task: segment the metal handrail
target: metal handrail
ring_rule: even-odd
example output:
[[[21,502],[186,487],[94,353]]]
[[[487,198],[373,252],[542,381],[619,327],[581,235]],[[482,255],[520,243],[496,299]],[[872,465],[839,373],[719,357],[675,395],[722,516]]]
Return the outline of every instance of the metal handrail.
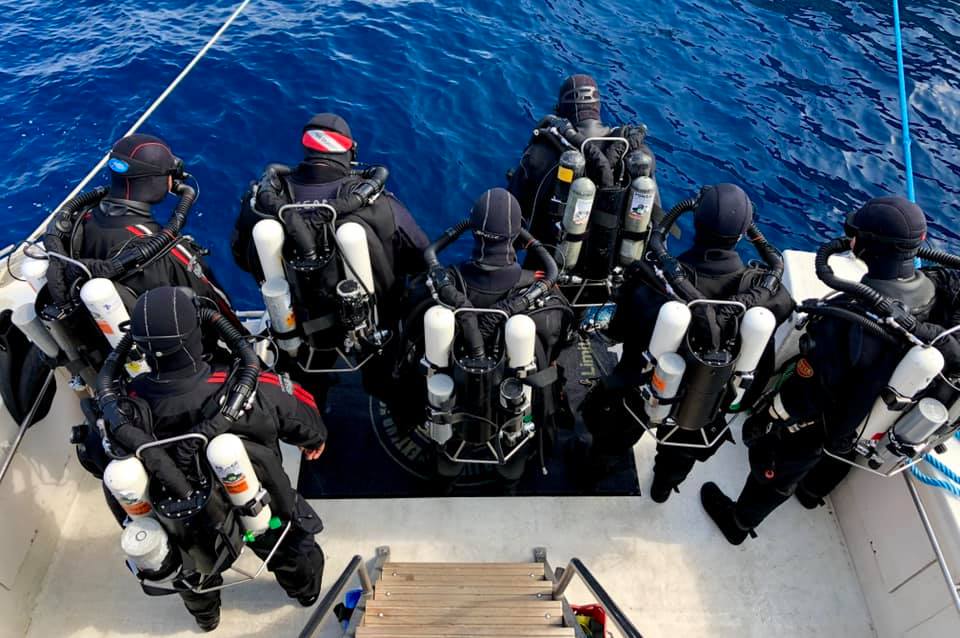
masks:
[[[926,533],[947,586],[951,600],[956,609],[960,613],[960,590],[957,586],[930,520],[918,492],[909,475],[903,474],[905,481]]]
[[[299,638],[312,638],[321,625],[323,621],[341,595],[345,587],[352,577],[354,572],[358,573],[364,595],[373,593],[373,586],[365,564],[360,555],[355,555],[351,560],[338,578],[328,591],[311,615],[303,629],[299,634]]]
[[[641,634],[617,605],[585,565],[577,558],[572,558],[564,570],[558,582],[554,583],[552,595],[554,600],[562,599],[565,591],[575,575],[579,576],[590,593],[598,601],[605,611],[608,617],[618,629],[624,638],[642,638]]]

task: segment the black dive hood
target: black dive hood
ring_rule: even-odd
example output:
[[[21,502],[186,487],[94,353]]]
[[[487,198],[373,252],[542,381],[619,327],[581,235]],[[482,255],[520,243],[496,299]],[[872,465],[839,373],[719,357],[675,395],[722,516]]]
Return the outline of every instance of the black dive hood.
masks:
[[[665,280],[681,300],[687,302],[706,298],[688,278],[685,271],[676,258],[668,253],[665,238],[681,215],[695,210],[703,193],[702,190],[700,195],[683,200],[675,205],[663,219],[651,231],[648,244],[650,252],[659,264]],[[769,272],[760,285],[773,293],[778,289],[784,268],[783,258],[777,249],[769,243],[752,220],[747,227],[746,235],[761,258],[769,268]]]
[[[831,288],[846,294],[861,302],[870,310],[881,317],[891,320],[900,328],[909,333],[914,333],[919,321],[899,304],[867,284],[837,277],[829,263],[829,258],[833,255],[851,250],[852,239],[847,237],[832,240],[821,246],[816,253],[815,266],[818,278]],[[916,254],[921,259],[950,268],[960,268],[960,257],[946,252],[924,247],[919,247]],[[806,312],[816,308],[806,304],[799,308]]]
[[[196,191],[191,186],[176,180],[172,190],[179,196],[179,201],[166,225],[157,233],[131,243],[116,256],[103,260],[85,259],[78,260],[89,270],[92,277],[101,277],[113,280],[130,274],[170,250],[179,239],[184,225],[196,199]],[[43,238],[44,246],[48,253],[69,256],[68,247],[81,213],[102,200],[110,191],[104,186],[81,194],[71,199],[58,211]]]
[[[389,171],[385,166],[376,165],[350,172],[362,178],[345,191],[340,193],[336,199],[323,203],[334,209],[338,216],[346,215],[369,205],[380,196],[389,177]],[[287,232],[295,246],[300,259],[307,261],[316,261],[318,257],[316,234],[304,217],[308,209],[294,209],[286,213],[281,219]],[[267,167],[261,185],[268,183],[275,192],[264,196],[282,197],[283,190],[283,178],[289,176],[292,170],[288,165],[272,164]],[[283,201],[269,210],[279,210],[288,201]],[[258,203],[261,199],[261,195],[258,191]]]
[[[227,396],[220,413],[230,421],[239,419],[247,403],[256,391],[260,372],[260,361],[253,348],[236,327],[218,311],[204,307],[198,310],[199,322],[216,330],[221,340],[227,345],[238,361]],[[134,343],[133,335],[128,331],[107,358],[97,376],[94,388],[99,406],[112,431],[129,422],[128,418],[119,408],[118,402],[125,394],[121,388],[124,365]]]
[[[456,289],[438,258],[438,254],[454,242],[465,232],[472,227],[470,219],[466,218],[447,230],[424,250],[423,254],[429,276],[430,283],[439,301],[454,308],[470,308],[472,305],[465,293]],[[509,300],[508,305],[514,314],[523,312],[530,308],[555,285],[559,275],[559,269],[554,258],[546,246],[532,236],[529,231],[521,227],[517,236],[517,240],[523,248],[535,252],[544,266],[544,276]],[[472,357],[479,358],[483,357],[485,348],[476,313],[465,313],[462,320],[465,338]]]

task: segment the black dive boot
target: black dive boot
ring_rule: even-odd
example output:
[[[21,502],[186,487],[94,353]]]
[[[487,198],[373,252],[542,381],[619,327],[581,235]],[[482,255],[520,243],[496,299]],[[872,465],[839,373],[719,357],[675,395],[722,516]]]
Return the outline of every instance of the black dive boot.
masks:
[[[650,497],[655,503],[662,504],[670,497],[671,493],[675,492],[679,493],[678,486],[673,484],[665,479],[663,479],[654,472],[654,476],[650,489]]]
[[[753,535],[752,530],[748,530],[741,527],[736,520],[734,512],[734,502],[722,492],[715,483],[709,482],[703,485],[700,492],[703,508],[718,527],[728,542],[736,546],[742,544],[748,535]]]
[[[801,483],[797,488],[795,492],[796,497],[803,507],[809,510],[813,510],[825,504],[825,501],[821,497],[806,490]]]

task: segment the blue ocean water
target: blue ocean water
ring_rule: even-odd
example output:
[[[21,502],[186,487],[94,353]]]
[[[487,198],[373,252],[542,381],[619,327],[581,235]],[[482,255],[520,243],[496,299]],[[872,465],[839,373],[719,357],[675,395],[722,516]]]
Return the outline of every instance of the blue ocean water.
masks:
[[[537,118],[552,107],[559,82],[568,72],[592,72],[603,86],[605,120],[646,122],[658,161],[658,176],[665,202],[672,203],[694,192],[700,184],[730,181],[742,184],[758,204],[761,227],[780,246],[807,248],[836,233],[845,212],[872,195],[904,191],[891,8],[889,0],[677,0],[656,3],[607,0],[354,0],[323,2],[255,1],[142,130],[164,137],[200,181],[203,193],[187,229],[212,251],[211,263],[240,307],[260,305],[249,278],[233,266],[228,241],[241,192],[268,161],[296,162],[300,126],[312,113],[331,109],[346,116],[352,125],[362,159],[390,166],[391,186],[432,235],[460,218],[480,191],[504,182],[504,172],[516,162]],[[25,236],[38,224],[172,79],[232,11],[235,1],[1,0],[5,20],[0,23],[0,135],[5,170],[0,173],[0,247]],[[931,235],[957,248],[960,159],[960,10],[949,0],[901,1],[918,200],[932,220]]]

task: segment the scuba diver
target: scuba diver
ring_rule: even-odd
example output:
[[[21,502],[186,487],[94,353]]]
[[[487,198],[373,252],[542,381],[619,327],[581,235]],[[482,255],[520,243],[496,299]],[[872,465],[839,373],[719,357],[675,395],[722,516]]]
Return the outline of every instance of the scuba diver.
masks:
[[[554,423],[562,407],[561,378],[555,359],[569,340],[574,317],[565,299],[556,289],[557,266],[544,246],[522,228],[520,205],[508,191],[496,187],[483,193],[473,206],[469,217],[450,229],[424,252],[429,271],[419,299],[406,317],[401,359],[394,377],[395,396],[388,402],[394,421],[405,431],[425,425],[429,436],[435,443],[436,470],[442,486],[451,489],[468,464],[492,465],[508,491],[523,475],[528,460],[538,452],[541,460],[552,439]],[[436,254],[471,229],[474,241],[471,259],[453,267],[442,266]],[[518,242],[527,250],[537,253],[546,269],[535,272],[521,269],[514,246]],[[425,406],[409,400],[414,396],[424,397]]]
[[[230,303],[202,257],[206,252],[181,232],[196,199],[196,190],[185,182],[189,177],[181,160],[174,156],[166,143],[152,135],[136,134],[125,137],[114,144],[108,162],[112,184],[76,196],[55,214],[42,239],[46,250],[46,288],[37,295],[36,312],[57,342],[68,369],[90,386],[103,359],[120,338],[119,325],[129,318],[128,311],[142,292],[164,285],[188,286],[201,296],[212,300],[224,314],[236,323]],[[153,217],[153,207],[163,201],[170,192],[180,198],[168,222],[163,227]]]
[[[732,501],[713,483],[705,483],[700,491],[703,507],[732,545],[740,545],[767,516],[795,493],[805,506],[813,509],[838,484],[856,459],[863,458],[869,470],[886,476],[934,448],[952,433],[955,419],[956,376],[960,371],[960,345],[952,334],[942,334],[960,321],[958,257],[920,247],[926,236],[926,221],[922,209],[902,197],[879,197],[848,215],[845,226],[846,236],[823,245],[816,255],[817,277],[840,293],[797,307],[811,317],[800,342],[800,354],[785,365],[782,382],[762,400],[744,426],[744,441],[749,447],[750,471],[737,501]],[[858,282],[839,278],[828,264],[829,256],[847,250],[867,264],[867,274]],[[915,268],[917,256],[947,267]]]
[[[357,147],[348,124],[342,117],[327,112],[314,116],[303,128],[301,140],[305,159],[293,169],[273,163],[243,197],[231,243],[237,265],[254,276],[261,288],[271,320],[271,329],[283,351],[282,358],[298,363],[292,372],[309,385],[323,406],[333,365],[353,354],[352,370],[363,366],[364,383],[370,393],[378,396],[394,356],[384,354],[390,347],[407,276],[424,271],[423,251],[430,242],[406,208],[385,186],[389,173],[384,166],[356,166]]]
[[[259,360],[245,337],[221,314],[186,287],[162,287],[145,292],[135,304],[130,329],[106,361],[97,379],[97,395],[106,441],[102,454],[109,454],[103,480],[109,504],[125,529],[120,542],[146,593],[155,595],[178,592],[201,628],[209,632],[219,624],[222,574],[232,565],[244,543],[262,559],[287,594],[304,606],[312,605],[320,593],[324,556],[313,536],[323,529],[318,515],[293,488],[283,468],[279,441],[299,446],[307,460],[317,460],[324,450],[327,432],[312,396],[285,376],[260,371]],[[214,332],[237,357],[232,367],[207,364],[202,345],[203,332]],[[145,354],[151,370],[126,383],[123,365],[134,343]]]
[[[756,398],[773,368],[772,332],[789,317],[794,304],[780,280],[784,264],[778,252],[766,241],[753,222],[753,204],[743,190],[732,183],[703,187],[698,197],[685,200],[674,207],[651,234],[649,255],[630,269],[617,308],[608,328],[608,335],[623,343],[622,357],[613,372],[592,387],[581,408],[592,442],[574,439],[572,451],[590,479],[598,482],[610,471],[617,456],[630,451],[646,430],[655,431],[658,444],[650,495],[655,502],[664,503],[683,481],[698,461],[705,462],[729,439],[728,416],[744,409]],[[693,210],[694,245],[675,258],[666,251],[665,235],[681,214]],[[745,234],[766,264],[746,266],[734,248]]]
[[[645,142],[646,126],[640,125],[606,126],[601,120],[601,99],[597,82],[589,75],[574,75],[567,78],[560,88],[555,114],[547,115],[539,122],[518,166],[508,173],[509,188],[521,205],[526,226],[534,236],[549,246],[558,247],[562,283],[571,301],[579,301],[584,289],[566,288],[595,282],[608,289],[607,278],[641,257],[650,222],[662,216],[655,178],[655,157]]]

